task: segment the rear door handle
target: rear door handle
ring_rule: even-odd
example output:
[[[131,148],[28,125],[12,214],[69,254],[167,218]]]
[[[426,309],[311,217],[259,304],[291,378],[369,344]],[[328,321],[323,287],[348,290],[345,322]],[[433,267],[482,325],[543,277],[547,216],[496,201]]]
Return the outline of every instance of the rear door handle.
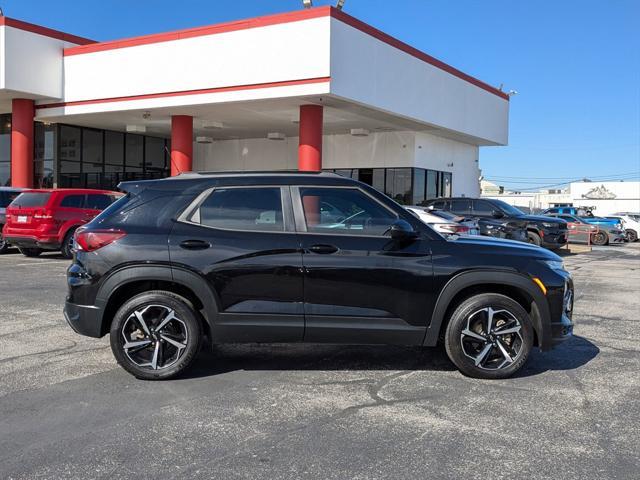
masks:
[[[316,244],[309,247],[309,250],[314,253],[321,254],[330,254],[338,252],[339,248],[333,245],[320,244]]]
[[[180,243],[180,247],[184,249],[191,250],[202,250],[210,248],[210,243],[202,240],[185,240]]]

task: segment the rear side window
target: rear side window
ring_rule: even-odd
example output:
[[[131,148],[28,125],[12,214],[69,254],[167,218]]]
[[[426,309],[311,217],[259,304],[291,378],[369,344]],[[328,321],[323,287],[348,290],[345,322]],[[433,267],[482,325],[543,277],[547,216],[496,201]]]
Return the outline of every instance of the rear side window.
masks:
[[[473,200],[473,214],[480,216],[491,216],[494,209],[492,204],[484,200]]]
[[[217,188],[208,196],[191,217],[191,221],[206,226],[224,229],[263,231],[284,231],[284,224],[281,191],[279,187],[253,188]]]
[[[433,209],[440,210],[446,210],[446,209],[448,202],[447,202],[443,200],[438,200],[433,202],[429,203],[429,207],[430,205]]]
[[[90,209],[99,210],[103,210],[107,208],[114,200],[114,196],[106,194],[88,194],[87,197],[87,201],[86,208]]]
[[[80,195],[68,195],[64,197],[60,203],[60,207],[75,208],[84,208],[85,196],[84,194]]]
[[[28,192],[26,193],[22,193],[16,197],[14,201],[12,202],[12,206],[21,207],[42,207],[46,206],[51,194],[48,192]]]

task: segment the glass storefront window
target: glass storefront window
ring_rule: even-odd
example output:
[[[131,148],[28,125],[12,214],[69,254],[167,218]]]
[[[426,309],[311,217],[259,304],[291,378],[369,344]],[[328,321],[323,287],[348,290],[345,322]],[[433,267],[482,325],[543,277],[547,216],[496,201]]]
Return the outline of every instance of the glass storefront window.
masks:
[[[10,164],[11,132],[11,114],[2,114],[0,117],[0,186],[10,186]]]
[[[398,203],[406,205],[411,203],[412,199],[412,168],[389,168],[386,173],[386,182],[385,193]]]
[[[415,168],[413,175],[413,198],[412,205],[421,205],[425,200],[426,173],[424,169]]]
[[[431,170],[427,170],[426,187],[426,200],[433,199],[438,197],[438,189],[437,191],[438,183],[437,178],[438,176],[438,172]]]
[[[127,134],[126,137],[125,164],[125,171],[128,172],[143,173],[144,146],[144,136],[132,134]]]
[[[125,152],[124,145],[125,134],[120,132],[105,131],[104,142],[104,150],[105,170],[107,170],[107,165],[115,166],[118,170],[109,169],[109,171],[123,171],[124,167],[124,158]]]
[[[144,169],[146,174],[155,178],[160,178],[165,176],[165,139],[154,137],[145,137],[145,148],[144,152],[145,160]]]
[[[81,128],[72,126],[62,125],[59,129],[58,150],[59,178],[58,187],[80,187],[84,186],[80,173],[81,171],[81,141],[82,133]]]
[[[56,129],[55,125],[49,125],[36,121],[34,129],[34,188],[53,188],[54,184],[55,139],[56,133]]]

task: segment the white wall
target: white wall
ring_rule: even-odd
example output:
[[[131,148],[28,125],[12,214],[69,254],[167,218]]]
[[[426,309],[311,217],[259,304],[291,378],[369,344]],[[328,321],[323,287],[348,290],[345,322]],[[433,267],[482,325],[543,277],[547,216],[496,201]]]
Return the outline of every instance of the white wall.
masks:
[[[0,26],[0,88],[25,93],[31,98],[61,99],[63,95],[63,49],[76,45],[72,43],[8,26]]]
[[[324,17],[268,26],[128,47],[75,55],[65,56],[65,102],[76,101],[236,86],[324,77],[330,76],[329,17]]]
[[[453,195],[479,196],[479,173],[477,161],[478,147],[461,143],[427,134],[411,132],[378,132],[365,137],[354,137],[350,135],[325,135],[323,141],[323,168],[417,167],[452,172],[453,176]],[[207,170],[297,170],[298,148],[298,137],[289,137],[282,141],[274,141],[260,138],[252,139],[219,141],[209,144],[194,144],[194,170],[202,171]]]
[[[509,101],[498,96],[387,44],[336,19],[331,20],[331,90],[333,94],[389,112],[475,137],[487,143],[505,145],[508,139],[508,121]]]
[[[478,197],[480,193],[479,179],[480,175],[479,162],[479,147],[455,141],[425,133],[417,133],[415,145],[415,167],[451,172],[453,176],[452,185],[452,195],[457,196],[469,196]]]
[[[574,205],[579,206],[596,207],[594,215],[606,215],[618,212],[640,212],[640,182],[634,181],[624,182],[581,182],[571,183],[570,188],[570,197]],[[595,188],[604,189],[605,193],[609,192],[616,196],[614,198],[599,199],[586,197],[592,197],[595,195],[588,193]]]

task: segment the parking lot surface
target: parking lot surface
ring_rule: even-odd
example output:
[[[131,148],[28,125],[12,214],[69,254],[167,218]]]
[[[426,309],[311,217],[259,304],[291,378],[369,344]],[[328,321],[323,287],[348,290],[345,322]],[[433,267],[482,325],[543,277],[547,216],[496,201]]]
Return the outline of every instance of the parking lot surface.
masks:
[[[24,479],[163,478],[271,479],[328,478],[342,479],[417,478],[637,478],[640,467],[640,243],[606,248],[564,258],[576,284],[575,337],[550,353],[535,352],[519,376],[506,381],[485,381],[466,378],[452,367],[442,349],[300,345],[224,346],[202,354],[187,377],[168,382],[145,382],[134,379],[115,364],[106,337],[98,340],[75,335],[62,318],[67,261],[50,253],[34,259],[15,254],[0,256],[0,478]]]

